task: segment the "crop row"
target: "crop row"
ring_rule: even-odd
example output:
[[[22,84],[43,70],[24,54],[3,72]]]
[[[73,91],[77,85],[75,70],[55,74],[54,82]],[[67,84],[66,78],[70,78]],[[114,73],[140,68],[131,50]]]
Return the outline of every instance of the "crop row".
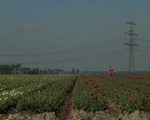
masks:
[[[150,88],[147,83],[149,81],[150,81],[149,79],[145,79],[144,77],[136,76],[127,76],[123,75],[119,76],[117,75],[112,78],[107,76],[108,77],[102,78],[104,79],[95,78],[97,82],[98,80],[100,84],[100,85],[105,87],[103,89],[106,91],[109,96],[108,97],[115,103],[117,107],[124,111],[126,111],[131,112],[135,110],[150,111],[149,104],[150,106],[150,97],[149,99],[150,92]],[[106,80],[105,81],[105,82],[102,81]]]
[[[8,111],[9,109],[13,107],[17,108],[18,111],[25,110],[35,110],[35,112],[41,112],[47,110],[46,103],[46,102],[54,106],[52,102],[50,102],[50,98],[52,101],[56,101],[62,103],[62,102],[56,100],[56,98],[60,97],[60,95],[63,99],[64,102],[64,97],[67,91],[73,83],[76,77],[77,76],[65,75],[42,75],[36,76],[28,75],[30,76],[21,75],[19,78],[19,75],[14,76],[14,75],[11,76],[0,76],[1,80],[0,78],[1,82],[3,77],[3,80],[2,85],[4,89],[5,87],[5,91],[1,91],[0,94],[0,113]],[[66,88],[65,92],[62,92],[63,86],[65,90]],[[13,87],[10,87],[10,84],[8,83],[12,83]],[[11,89],[7,89],[7,87],[8,85],[8,88],[12,88]],[[20,84],[21,81],[24,84]],[[53,107],[50,108],[54,109]],[[60,89],[60,91],[57,90]],[[14,84],[13,82],[14,79]],[[10,81],[11,78],[11,82]],[[18,82],[17,80],[18,78]],[[42,109],[41,107],[42,105]]]
[[[120,75],[116,75],[113,77],[111,77],[107,75],[81,75],[78,80],[77,89],[75,91],[73,102],[73,108],[76,109],[83,109],[88,111],[92,111],[103,110],[108,108],[107,103],[108,99],[112,101],[111,102],[115,103],[116,107],[122,110],[122,111],[126,111],[131,112],[135,110],[150,111],[150,86],[150,76],[138,76]]]
[[[74,92],[73,99],[73,109],[82,109],[86,111],[90,111],[94,112],[95,111],[106,110],[107,108],[106,94],[105,93],[95,82],[93,79],[89,79],[87,76],[83,75],[81,75],[78,79],[76,84],[76,88]]]
[[[73,109],[82,109],[86,111],[97,111],[106,110],[109,108],[108,104],[108,100],[115,104],[120,110],[125,111],[131,112],[137,110],[150,111],[150,76],[148,75],[134,76],[136,75],[116,75],[113,77],[106,75],[79,75],[78,80],[76,75],[35,75],[37,76],[31,75],[0,75],[0,113],[6,112],[13,107],[17,109],[17,111],[29,110],[37,113],[50,112],[54,111],[55,113],[60,112],[61,105],[65,102],[67,96],[72,87],[77,79],[76,85],[73,95]]]
[[[23,96],[21,98],[18,102],[16,106],[18,111],[27,110],[31,110],[31,111],[40,113],[47,112],[53,112],[51,111],[59,112],[61,106],[65,101],[68,94],[67,94],[71,89],[76,80],[76,76],[69,76],[71,77],[66,77],[62,79],[56,81],[52,84],[44,89],[40,90],[42,91],[38,91],[30,92],[30,93]]]

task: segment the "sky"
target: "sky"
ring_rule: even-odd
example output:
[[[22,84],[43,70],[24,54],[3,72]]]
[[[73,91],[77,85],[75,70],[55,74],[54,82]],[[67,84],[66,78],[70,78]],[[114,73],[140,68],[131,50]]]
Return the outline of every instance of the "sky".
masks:
[[[134,31],[139,36],[134,38],[135,43],[139,45],[138,47],[134,47],[134,54],[135,70],[140,71],[150,71],[150,42],[147,40],[150,40],[150,0],[0,0],[0,64],[14,64],[21,63],[23,67],[32,67],[30,68],[38,67],[42,69],[53,69],[58,68],[66,70],[72,70],[72,68],[77,68],[81,70],[102,71],[108,71],[110,65],[114,67],[114,71],[127,71],[129,66],[129,46],[123,45],[129,41],[129,36],[124,33],[129,31],[130,27],[126,22],[133,20],[137,25],[132,27]]]

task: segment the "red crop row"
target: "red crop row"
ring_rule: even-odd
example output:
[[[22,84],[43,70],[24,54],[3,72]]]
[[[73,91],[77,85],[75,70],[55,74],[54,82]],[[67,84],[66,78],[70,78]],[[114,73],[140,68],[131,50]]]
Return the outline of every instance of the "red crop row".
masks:
[[[123,110],[131,112],[132,111],[136,110],[140,110],[149,111],[150,109],[149,107],[150,103],[150,80],[150,76],[144,77],[146,76],[136,76],[120,75],[116,75],[113,77],[111,77],[107,75],[80,75],[80,79],[79,80],[80,82],[78,94],[79,94],[83,96],[86,96],[82,94],[86,94],[91,97],[88,97],[93,100],[104,100],[104,98],[106,102],[106,98],[108,98],[115,103],[117,107]],[[86,93],[84,92],[80,92],[82,91],[86,91]]]

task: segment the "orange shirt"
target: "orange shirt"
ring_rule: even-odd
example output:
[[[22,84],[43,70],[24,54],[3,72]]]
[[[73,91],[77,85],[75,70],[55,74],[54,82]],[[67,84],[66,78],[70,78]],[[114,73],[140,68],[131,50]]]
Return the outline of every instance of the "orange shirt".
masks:
[[[113,67],[110,68],[110,73],[113,73]]]

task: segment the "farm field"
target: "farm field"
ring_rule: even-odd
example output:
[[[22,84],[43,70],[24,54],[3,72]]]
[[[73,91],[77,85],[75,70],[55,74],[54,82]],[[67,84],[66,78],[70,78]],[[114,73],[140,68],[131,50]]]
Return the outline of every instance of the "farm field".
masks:
[[[1,119],[13,119],[11,120],[20,119],[34,119],[38,120],[42,119],[63,120],[67,119],[70,120],[96,120],[103,119],[110,120],[115,119],[113,120],[123,119],[121,120],[129,119],[133,120],[150,119],[150,75],[114,75],[112,78],[108,75],[0,75],[0,115]]]

